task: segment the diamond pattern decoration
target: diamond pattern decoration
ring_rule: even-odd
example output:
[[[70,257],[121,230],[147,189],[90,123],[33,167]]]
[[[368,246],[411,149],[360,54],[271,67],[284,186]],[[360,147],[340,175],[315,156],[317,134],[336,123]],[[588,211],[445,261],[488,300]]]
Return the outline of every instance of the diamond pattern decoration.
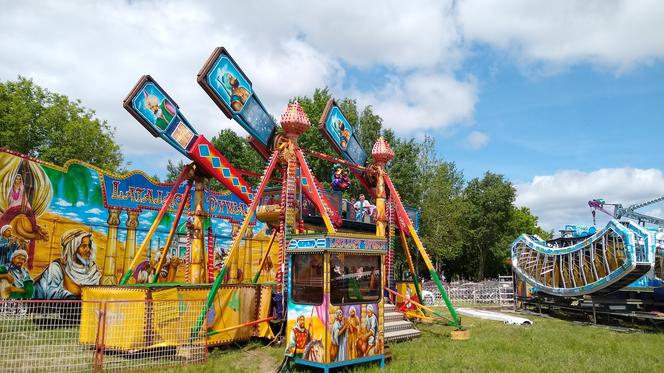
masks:
[[[217,157],[212,157],[211,160],[212,166],[215,168],[220,168],[221,166],[221,162],[219,158]]]
[[[255,194],[250,193],[250,189],[236,176],[234,176],[232,171],[230,167],[226,167],[222,161],[221,157],[213,155],[211,153],[210,147],[206,144],[198,144],[198,152],[201,157],[206,158],[209,162],[211,167],[216,170],[219,170],[225,179],[229,180],[234,187],[239,187],[242,194],[246,195],[249,199],[253,200]]]
[[[199,145],[199,154],[204,157],[209,157],[210,155],[210,151],[208,145],[204,144],[200,144],[202,145]]]

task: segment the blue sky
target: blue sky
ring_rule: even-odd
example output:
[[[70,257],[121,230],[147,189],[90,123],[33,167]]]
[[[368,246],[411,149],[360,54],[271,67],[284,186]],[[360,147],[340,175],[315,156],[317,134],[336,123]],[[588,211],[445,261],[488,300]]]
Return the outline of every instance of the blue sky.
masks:
[[[116,128],[115,136],[132,168],[142,169],[151,174],[164,175],[167,161],[182,158],[161,140],[152,138],[120,105],[141,74],[150,73],[180,106],[183,113],[199,132],[210,138],[224,127],[244,133],[237,124],[227,119],[194,81],[196,74],[215,46],[225,46],[249,77],[268,110],[278,118],[291,97],[311,94],[314,89],[327,86],[336,98],[355,97],[361,106],[370,105],[399,136],[422,138],[426,134],[436,137],[438,155],[457,164],[468,178],[480,176],[487,170],[503,174],[517,186],[517,205],[530,207],[545,228],[552,229],[568,223],[591,224],[586,200],[597,197],[629,204],[664,194],[664,177],[659,146],[662,136],[664,85],[664,2],[652,0],[529,1],[525,0],[416,0],[405,6],[401,0],[317,2],[295,0],[238,2],[222,1],[147,1],[115,2],[79,1],[62,2],[6,2],[0,15],[0,80],[15,79],[20,73],[41,85],[79,100]],[[651,212],[664,215],[664,209],[655,207]]]
[[[438,151],[447,159],[455,160],[468,177],[481,176],[486,169],[505,174],[514,182],[526,182],[534,175],[549,174],[561,169],[572,169],[590,171],[600,168],[628,167],[645,168],[660,168],[664,159],[659,147],[664,136],[664,65],[660,62],[638,68],[620,75],[585,63],[574,66],[554,75],[532,74],[505,60],[501,53],[483,49],[464,67],[478,78],[479,93],[473,121],[475,125],[448,139],[442,137],[438,142]],[[490,142],[483,148],[472,151],[457,139],[464,133],[480,129],[490,137]]]

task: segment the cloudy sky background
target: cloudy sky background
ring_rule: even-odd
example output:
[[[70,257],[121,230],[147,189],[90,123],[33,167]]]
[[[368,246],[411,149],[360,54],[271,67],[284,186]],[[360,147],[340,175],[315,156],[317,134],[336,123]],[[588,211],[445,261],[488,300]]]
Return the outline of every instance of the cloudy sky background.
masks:
[[[164,176],[166,160],[179,160],[177,153],[150,135],[122,108],[120,103],[142,74],[150,73],[178,103],[186,117],[202,133],[211,138],[223,127],[243,132],[237,124],[226,119],[197,84],[194,77],[215,46],[225,46],[248,75],[268,110],[278,117],[290,97],[311,94],[315,88],[328,86],[337,98],[353,97],[362,105],[370,105],[398,135],[421,138],[425,133],[436,137],[439,156],[457,163],[468,178],[480,176],[487,170],[504,174],[518,186],[518,204],[531,207],[547,230],[569,223],[592,224],[586,201],[598,197],[627,204],[663,195],[662,152],[664,105],[664,1],[560,1],[538,2],[522,0],[480,1],[337,1],[331,2],[271,1],[20,1],[0,0],[0,80],[10,80],[21,74],[50,89],[77,98],[116,128],[116,137],[132,167]],[[650,212],[660,214],[662,209],[656,206]]]

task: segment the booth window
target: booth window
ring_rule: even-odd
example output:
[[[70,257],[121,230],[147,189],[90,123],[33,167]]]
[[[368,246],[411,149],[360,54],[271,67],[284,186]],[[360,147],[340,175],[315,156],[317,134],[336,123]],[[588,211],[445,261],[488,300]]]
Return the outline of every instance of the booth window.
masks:
[[[323,254],[294,254],[292,257],[292,301],[299,304],[321,304],[323,299]]]
[[[381,293],[381,256],[374,255],[332,254],[330,257],[330,278],[331,282],[330,287],[330,299],[332,304],[336,305],[340,305],[352,303],[361,303],[374,302],[378,301]]]

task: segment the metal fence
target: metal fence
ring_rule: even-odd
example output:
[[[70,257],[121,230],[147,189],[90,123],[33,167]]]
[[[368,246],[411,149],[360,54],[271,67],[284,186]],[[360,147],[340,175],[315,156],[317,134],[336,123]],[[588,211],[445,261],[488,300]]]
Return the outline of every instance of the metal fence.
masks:
[[[444,287],[448,295],[454,306],[459,307],[502,308],[513,308],[515,304],[514,299],[514,290],[511,276],[502,276],[498,279],[492,280],[486,280],[481,282],[461,281],[445,283]],[[425,304],[430,305],[445,305],[442,296],[435,285],[432,281],[431,283],[425,283],[423,287],[424,290],[422,296]]]
[[[129,301],[85,302],[81,301],[0,301],[0,372],[60,372],[121,371],[150,369],[178,365],[184,363],[201,363],[207,361],[207,352],[205,335],[206,327],[203,319],[201,328],[194,328],[204,306],[204,301]]]

